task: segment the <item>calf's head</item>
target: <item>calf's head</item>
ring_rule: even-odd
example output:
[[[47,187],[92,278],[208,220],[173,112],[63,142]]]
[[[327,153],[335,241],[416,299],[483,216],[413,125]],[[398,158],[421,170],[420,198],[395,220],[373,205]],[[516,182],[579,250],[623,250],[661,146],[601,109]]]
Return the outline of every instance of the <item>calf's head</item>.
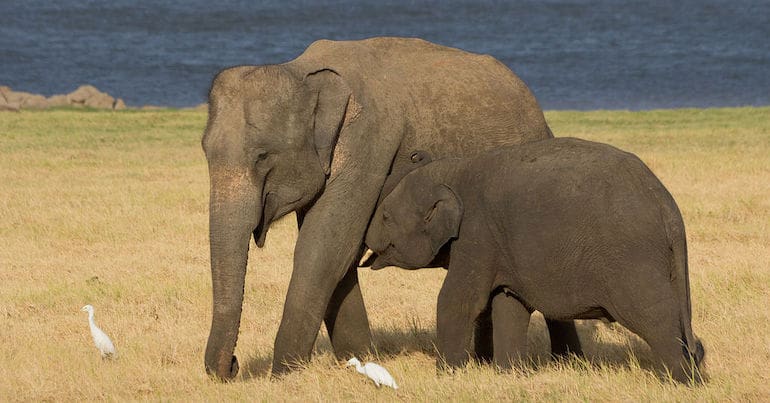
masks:
[[[378,255],[372,265],[372,269],[380,269],[387,266],[396,266],[408,269],[415,269],[425,267],[431,262],[444,244],[458,235],[463,212],[461,200],[450,187],[432,179],[424,168],[420,168],[407,175],[382,202],[375,212],[366,237],[366,244]]]

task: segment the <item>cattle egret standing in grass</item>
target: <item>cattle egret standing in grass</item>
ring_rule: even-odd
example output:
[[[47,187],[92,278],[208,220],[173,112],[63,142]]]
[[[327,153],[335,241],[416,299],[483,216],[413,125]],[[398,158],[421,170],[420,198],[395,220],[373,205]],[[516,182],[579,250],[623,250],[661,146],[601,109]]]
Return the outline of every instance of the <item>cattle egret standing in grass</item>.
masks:
[[[347,362],[347,366],[351,366],[355,365],[357,372],[365,375],[374,381],[375,385],[378,387],[382,385],[388,386],[394,389],[399,389],[395,381],[388,371],[384,367],[372,362],[368,362],[362,366],[360,361],[354,357]]]
[[[83,311],[88,312],[89,326],[94,343],[101,354],[102,359],[114,358],[116,355],[116,350],[111,340],[101,329],[97,327],[94,321],[94,309],[92,305],[86,305],[80,310]]]

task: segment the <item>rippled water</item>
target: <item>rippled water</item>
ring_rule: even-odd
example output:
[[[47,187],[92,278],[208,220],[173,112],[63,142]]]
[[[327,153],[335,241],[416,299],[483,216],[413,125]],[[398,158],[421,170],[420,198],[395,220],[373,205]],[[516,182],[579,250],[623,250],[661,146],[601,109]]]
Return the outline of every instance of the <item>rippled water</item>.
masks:
[[[168,0],[164,1],[74,1],[33,0],[0,2],[0,85],[47,95],[70,92],[79,84],[90,83],[132,105],[154,104],[186,107],[204,102],[212,76],[223,67],[240,64],[280,63],[294,58],[315,39],[355,39],[382,35],[422,37],[431,41],[498,57],[528,83],[545,109],[647,108],[770,105],[770,1],[685,0],[676,2],[559,0],[491,1],[454,0],[406,1],[381,0],[253,1]]]

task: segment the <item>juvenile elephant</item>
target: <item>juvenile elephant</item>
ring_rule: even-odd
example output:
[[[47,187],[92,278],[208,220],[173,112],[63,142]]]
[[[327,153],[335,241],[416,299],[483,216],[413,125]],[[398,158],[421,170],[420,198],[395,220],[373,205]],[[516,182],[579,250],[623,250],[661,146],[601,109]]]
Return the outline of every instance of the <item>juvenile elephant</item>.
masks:
[[[366,238],[367,245],[379,254],[372,267],[376,269],[391,265],[406,268],[423,268],[446,243],[451,241],[447,276],[438,297],[437,337],[439,351],[450,367],[466,363],[474,322],[493,292],[501,291],[514,297],[493,299],[495,362],[504,367],[526,351],[526,330],[533,309],[552,319],[614,319],[644,339],[677,381],[699,380],[698,367],[705,351],[691,330],[691,309],[684,224],[676,203],[661,183],[637,157],[607,145],[571,138],[557,138],[492,151],[470,158],[452,158],[433,162],[408,174],[384,200],[375,213]],[[499,306],[506,312],[507,318],[494,313]],[[517,306],[506,305],[508,300],[518,302]]]
[[[473,155],[492,148],[553,137],[540,108],[525,84],[496,59],[437,45],[417,39],[375,38],[369,40],[337,42],[324,40],[313,43],[301,56],[284,64],[234,67],[220,72],[213,81],[209,97],[209,118],[201,143],[208,162],[210,181],[210,244],[213,293],[213,315],[205,356],[206,371],[226,380],[236,375],[239,366],[233,354],[238,336],[250,236],[261,248],[271,221],[296,210],[300,228],[294,256],[294,266],[274,349],[273,374],[287,371],[292,360],[308,360],[321,323],[325,321],[336,356],[346,359],[366,351],[370,345],[370,330],[355,271],[367,226],[379,200],[427,154],[435,158]],[[554,335],[564,349],[580,350],[571,322]]]

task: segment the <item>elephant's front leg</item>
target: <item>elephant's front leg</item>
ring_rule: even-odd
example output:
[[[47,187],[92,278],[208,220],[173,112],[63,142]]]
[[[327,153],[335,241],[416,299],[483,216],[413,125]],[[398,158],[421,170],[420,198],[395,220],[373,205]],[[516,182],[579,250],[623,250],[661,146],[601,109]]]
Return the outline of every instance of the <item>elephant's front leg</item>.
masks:
[[[471,342],[475,327],[475,322],[486,306],[489,298],[489,289],[478,276],[470,275],[455,266],[453,262],[439,294],[437,309],[437,346],[439,355],[438,366],[453,368],[465,365],[473,351]]]
[[[346,360],[353,356],[361,356],[371,348],[371,336],[368,319],[358,281],[358,268],[356,262],[358,258],[353,263],[341,281],[336,287],[329,302],[324,318],[324,322],[335,354],[338,359]],[[307,210],[297,211],[297,220],[301,230]]]
[[[356,273],[349,271],[359,253],[367,225],[373,211],[383,178],[358,178],[350,176],[336,179],[304,216],[295,249],[294,266],[284,307],[283,315],[274,346],[273,375],[289,372],[291,362],[309,360],[322,320],[327,318],[334,347],[345,353],[355,352],[359,353],[369,347],[369,331]],[[327,309],[331,301],[337,306]]]
[[[512,365],[520,363],[527,353],[527,332],[530,319],[530,311],[513,295],[504,290],[492,297],[492,321],[494,325],[494,361],[496,366],[501,369],[510,369]]]

